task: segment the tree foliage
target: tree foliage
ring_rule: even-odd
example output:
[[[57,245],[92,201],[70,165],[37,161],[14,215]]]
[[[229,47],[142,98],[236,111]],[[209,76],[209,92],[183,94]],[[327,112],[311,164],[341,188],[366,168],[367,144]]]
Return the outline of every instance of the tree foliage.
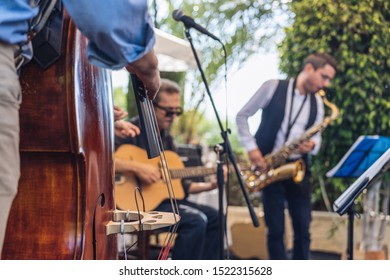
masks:
[[[259,2],[258,0],[237,1],[235,0],[217,1],[207,0],[189,0],[182,3],[179,8],[187,15],[194,18],[196,22],[203,26],[213,34],[219,38],[225,46],[227,51],[227,60],[229,67],[234,63],[243,62],[271,37],[274,35],[276,28],[264,28],[263,32],[259,32],[260,27],[267,26],[269,27],[277,25],[272,21],[273,10],[279,1],[267,0]],[[224,60],[221,45],[212,39],[190,28],[190,34],[193,39],[195,47],[202,52],[201,59],[202,68],[204,68],[206,77],[211,84],[214,82],[221,82],[216,78],[223,78],[219,73],[223,73],[221,68],[224,64]],[[174,6],[170,3],[173,1],[167,1],[169,4],[169,14],[162,15],[159,27],[164,30],[184,39],[184,25],[173,20],[171,16]]]
[[[340,108],[342,116],[323,133],[323,142],[320,154],[314,158],[313,163],[314,178],[323,174],[338,162],[359,135],[379,135],[388,136],[390,132],[390,119],[388,114],[390,106],[390,2],[386,0],[343,1],[339,0],[297,0],[290,3],[292,25],[285,29],[286,36],[280,47],[281,61],[280,69],[292,77],[299,72],[302,60],[309,54],[316,51],[324,51],[329,53],[337,59],[339,63],[337,74],[332,86],[328,91],[328,99]],[[345,180],[326,179],[327,190],[334,190],[331,199],[335,199],[348,184]]]
[[[156,18],[157,26],[162,30],[186,40],[184,24],[173,20],[171,15],[174,9],[181,9],[187,15],[194,18],[196,22],[206,28],[223,42],[226,50],[226,66],[224,53],[221,44],[193,29],[189,30],[194,46],[200,53],[200,63],[212,94],[212,89],[221,83],[223,78],[226,73],[225,68],[229,69],[237,67],[262,46],[274,35],[276,28],[264,28],[262,32],[259,32],[260,27],[278,25],[272,22],[273,10],[278,1],[268,0],[260,2],[256,0],[240,1],[231,0],[221,1],[213,1],[209,0],[203,1],[195,0],[183,1],[180,6],[175,5],[178,1],[162,1],[157,2],[157,7],[164,5],[168,7],[168,11],[157,13]],[[209,100],[198,68],[186,73],[187,82],[191,84],[188,88],[190,92],[186,91],[185,105],[185,114],[179,119],[174,128],[182,137],[177,140],[182,140],[186,143],[198,143],[210,139],[210,131],[202,133],[201,126],[210,127],[204,115],[205,105]],[[218,136],[219,128],[212,130]]]

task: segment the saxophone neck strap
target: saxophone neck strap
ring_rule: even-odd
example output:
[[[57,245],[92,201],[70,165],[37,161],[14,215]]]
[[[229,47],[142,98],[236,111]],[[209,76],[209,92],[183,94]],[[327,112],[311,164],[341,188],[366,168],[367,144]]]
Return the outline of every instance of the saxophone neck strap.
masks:
[[[306,94],[300,106],[298,111],[293,120],[291,119],[292,117],[292,112],[294,100],[296,85],[296,78],[293,83],[292,93],[291,98],[289,115],[288,120],[288,124],[285,136],[285,142],[287,142],[291,129],[295,123],[303,108],[304,103],[305,104],[308,95]]]

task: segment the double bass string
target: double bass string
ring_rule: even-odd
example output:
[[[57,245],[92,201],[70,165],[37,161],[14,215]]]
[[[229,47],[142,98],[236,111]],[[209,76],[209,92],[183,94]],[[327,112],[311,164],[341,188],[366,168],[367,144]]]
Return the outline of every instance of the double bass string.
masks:
[[[162,165],[163,179],[165,180],[168,192],[173,213],[179,215],[180,215],[179,209],[173,187],[165,152],[161,136],[158,132],[157,134],[158,144],[160,152],[160,161]],[[177,231],[179,222],[174,215],[175,221],[176,223],[172,226],[171,226],[169,230],[170,234],[165,237],[162,248],[160,251],[158,258],[160,260],[166,260],[173,244],[174,239],[174,235]],[[152,108],[152,101],[148,99],[147,102],[151,112],[155,131],[159,131],[156,117],[155,112]]]
[[[157,136],[159,148],[161,152],[160,155],[160,161],[162,165],[163,177],[166,183],[167,187],[167,189],[170,199],[172,210],[174,213],[179,215],[179,209],[174,191],[172,184],[169,168],[164,149],[164,147],[161,136],[158,132],[158,138]],[[154,110],[151,110],[152,114],[152,117],[154,121],[154,125],[157,132],[158,131],[158,127],[156,115]],[[152,106],[152,101],[148,100],[149,106]]]
[[[139,186],[137,186],[134,190],[134,194],[135,198],[136,208],[138,215],[139,228],[138,229],[138,239],[131,244],[127,249],[126,247],[126,243],[124,235],[124,220],[121,220],[121,233],[123,245],[124,255],[124,259],[127,260],[127,252],[131,250],[134,246],[138,244],[138,241],[140,237],[140,232],[144,231],[143,230],[143,225],[141,221],[141,213],[137,197],[137,193],[140,195],[143,207],[143,212],[145,212],[145,204],[143,196]],[[130,211],[128,208],[126,216],[126,221],[130,221]]]
[[[170,198],[173,214],[179,214],[179,210],[173,188],[166,158],[164,151],[164,146],[159,131],[157,119],[152,101],[148,96],[145,86],[142,82],[135,74],[131,74],[131,78],[135,95],[135,99],[140,119],[141,126],[145,133],[146,139],[146,145],[149,159],[150,158],[159,156],[161,164],[163,176],[167,186],[167,190]],[[174,220],[178,222],[175,215]]]
[[[179,214],[179,209],[174,192],[164,149],[163,141],[159,132],[157,119],[152,102],[148,97],[146,90],[142,82],[135,74],[131,74],[131,78],[135,95],[136,104],[140,118],[141,126],[145,132],[148,157],[150,158],[159,156],[160,160],[163,179],[165,181],[170,200],[175,223],[171,226],[169,231],[171,236],[167,240],[168,244],[164,243],[162,249],[163,253],[160,254],[162,258],[167,258],[168,254],[173,242],[173,236],[177,231],[179,219],[175,216]]]

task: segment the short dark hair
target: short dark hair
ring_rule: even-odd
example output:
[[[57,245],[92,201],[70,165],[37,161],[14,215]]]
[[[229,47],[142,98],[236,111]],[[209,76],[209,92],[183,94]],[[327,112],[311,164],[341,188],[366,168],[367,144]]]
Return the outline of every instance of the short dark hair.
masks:
[[[335,58],[330,55],[326,53],[313,53],[306,58],[304,62],[303,67],[308,64],[312,64],[315,70],[316,69],[323,67],[327,64],[328,64],[334,68],[337,72],[337,62]]]
[[[161,85],[157,94],[154,100],[155,104],[156,103],[160,102],[159,93],[164,92],[168,93],[169,94],[176,94],[176,93],[180,94],[181,91],[179,85],[175,82],[171,80],[162,78],[164,79],[161,79]]]

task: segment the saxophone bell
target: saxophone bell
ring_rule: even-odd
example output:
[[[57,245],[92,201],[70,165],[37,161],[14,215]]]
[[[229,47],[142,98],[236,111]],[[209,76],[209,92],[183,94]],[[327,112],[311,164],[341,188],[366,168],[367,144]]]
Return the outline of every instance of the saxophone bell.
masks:
[[[272,183],[277,182],[282,180],[291,179],[296,183],[300,183],[304,179],[305,175],[305,164],[303,160],[299,158],[299,160],[285,164],[277,168],[268,170],[269,171],[263,172],[255,169],[251,169],[240,171],[248,191],[251,193],[260,191],[267,186]]]

